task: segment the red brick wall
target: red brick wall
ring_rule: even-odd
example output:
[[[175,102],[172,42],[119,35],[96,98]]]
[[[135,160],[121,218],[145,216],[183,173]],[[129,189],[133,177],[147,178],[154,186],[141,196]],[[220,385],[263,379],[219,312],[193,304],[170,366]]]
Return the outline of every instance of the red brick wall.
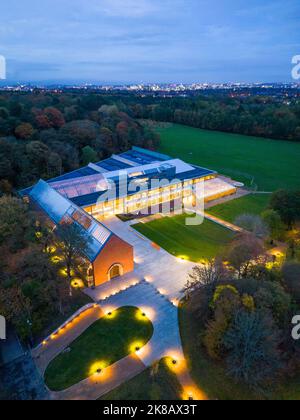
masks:
[[[134,270],[134,252],[133,247],[114,235],[107,243],[102,251],[97,258],[94,263],[94,269],[95,287],[108,281],[108,273],[111,267],[115,264],[121,264],[124,270],[124,274],[125,274]]]

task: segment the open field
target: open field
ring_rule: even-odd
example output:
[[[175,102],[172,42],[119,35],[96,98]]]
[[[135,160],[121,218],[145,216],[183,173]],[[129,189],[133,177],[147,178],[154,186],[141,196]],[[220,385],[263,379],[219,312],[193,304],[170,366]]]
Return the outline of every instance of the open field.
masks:
[[[147,318],[143,318],[137,308],[128,307],[124,307],[108,315],[96,322],[89,328],[76,340],[71,344],[70,351],[60,354],[48,367],[45,374],[45,381],[48,387],[54,391],[61,391],[70,387],[85,379],[95,373],[99,368],[102,369],[109,366],[134,352],[136,346],[143,347],[150,339],[153,333],[153,327],[151,322]]]
[[[182,389],[175,375],[170,371],[164,359],[159,362],[159,364],[153,368],[149,368],[139,375],[101,398],[103,400],[129,400],[133,401],[140,400],[158,400],[162,401],[173,400],[177,400],[181,399]]]
[[[259,215],[267,208],[270,199],[270,195],[266,194],[252,194],[212,207],[207,210],[207,213],[220,218],[231,223],[235,222],[236,218],[243,214],[248,214]]]
[[[182,216],[167,217],[144,224],[139,224],[132,226],[138,231],[163,248],[173,255],[198,262],[204,259],[212,258],[222,253],[227,244],[233,239],[234,234],[228,230],[212,222],[205,220],[204,223],[198,226],[185,226],[186,215],[180,215]]]
[[[161,142],[160,151],[174,157],[178,157],[188,162],[201,166],[207,167],[246,183],[250,185],[252,178],[260,191],[274,191],[281,188],[292,189],[300,189],[300,143],[260,138],[202,130],[180,125],[174,125],[157,129],[161,136]]]

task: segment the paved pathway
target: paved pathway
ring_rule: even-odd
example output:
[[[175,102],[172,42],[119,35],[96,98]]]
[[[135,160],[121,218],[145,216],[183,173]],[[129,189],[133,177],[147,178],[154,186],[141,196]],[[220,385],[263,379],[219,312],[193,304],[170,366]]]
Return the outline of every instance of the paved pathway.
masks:
[[[49,340],[36,348],[32,351],[32,355],[38,368],[43,376],[47,367],[52,360],[64,350],[77,338],[90,326],[104,315],[104,314],[100,307],[96,305],[83,313],[62,329],[60,331],[57,335],[52,334]]]
[[[237,192],[236,194],[224,197],[221,198],[207,203],[205,203],[205,210],[207,210],[218,205],[227,203],[250,194],[252,194],[252,192],[248,190],[242,188],[238,188]]]
[[[186,366],[185,358],[183,353],[178,321],[178,309],[175,303],[170,302],[168,296],[162,294],[155,288],[154,284],[144,280],[127,290],[99,302],[104,312],[109,312],[117,309],[123,306],[135,306],[141,309],[153,323],[154,329],[154,333],[150,341],[137,354],[139,358],[145,366],[149,367],[155,362],[165,357],[168,357],[178,362],[174,367],[171,363],[170,367],[177,376],[180,383],[183,389],[183,399],[188,399],[192,396],[196,400],[206,400],[207,396],[195,384],[190,375]],[[94,296],[101,295],[101,291],[97,290]]]
[[[111,297],[100,304],[104,312],[112,311],[124,306],[132,306],[140,308],[152,322],[154,328],[154,332],[152,337],[148,344],[138,353],[139,357],[148,368],[155,362],[167,356],[177,359],[185,359],[181,347],[181,341],[178,322],[178,308],[171,303],[166,296],[159,293],[152,284],[142,281],[142,282],[128,290],[117,295]]]
[[[127,285],[146,279],[153,284],[154,287],[159,290],[171,300],[176,299],[180,299],[183,295],[182,291],[187,281],[188,275],[192,270],[195,265],[195,263],[182,260],[173,256],[163,249],[157,247],[149,240],[134,230],[129,223],[125,223],[121,221],[116,217],[112,217],[101,222],[120,237],[129,243],[134,246],[135,258],[135,271],[124,276],[120,279],[114,280],[103,286],[98,287],[93,291],[87,291],[87,294],[97,301],[103,299],[103,295],[109,296]]]
[[[224,220],[212,215],[208,213],[205,213],[205,218],[226,228],[234,232],[239,233],[245,232],[245,230],[238,226]]]
[[[96,400],[105,395],[122,384],[123,383],[128,381],[144,371],[146,367],[137,356],[133,354],[123,359],[107,368],[100,374],[96,374],[85,380],[64,391],[51,394],[51,399],[56,400]]]

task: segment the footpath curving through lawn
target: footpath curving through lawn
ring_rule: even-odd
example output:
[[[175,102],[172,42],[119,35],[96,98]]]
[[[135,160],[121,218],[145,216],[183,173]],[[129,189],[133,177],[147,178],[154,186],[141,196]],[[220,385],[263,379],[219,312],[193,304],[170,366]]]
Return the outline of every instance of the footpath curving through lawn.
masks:
[[[183,391],[175,374],[171,372],[167,365],[166,360],[164,358],[153,367],[146,370],[136,377],[101,398],[103,400],[124,400],[135,401],[139,400],[143,401],[145,400],[149,401],[154,400],[160,401],[177,400],[181,400]]]
[[[78,383],[92,375],[99,369],[104,369],[127,356],[135,352],[137,347],[142,348],[151,338],[153,334],[153,326],[150,320],[142,315],[137,308],[129,307],[122,307],[97,321],[70,345],[70,349],[60,355],[50,363],[45,373],[45,381],[47,386],[53,391],[62,391]]]

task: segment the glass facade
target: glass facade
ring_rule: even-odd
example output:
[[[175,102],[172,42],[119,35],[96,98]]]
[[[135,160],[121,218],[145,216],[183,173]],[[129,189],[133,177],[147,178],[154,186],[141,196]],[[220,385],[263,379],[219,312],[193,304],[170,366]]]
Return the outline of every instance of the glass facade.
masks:
[[[106,217],[118,214],[127,214],[136,213],[142,210],[147,209],[150,207],[154,207],[157,212],[157,206],[166,203],[184,199],[193,196],[193,186],[198,183],[215,178],[215,175],[210,175],[203,178],[198,178],[177,183],[173,185],[164,186],[160,188],[148,191],[143,191],[133,195],[111,201],[101,202],[91,206],[85,207],[85,211],[96,217]]]

